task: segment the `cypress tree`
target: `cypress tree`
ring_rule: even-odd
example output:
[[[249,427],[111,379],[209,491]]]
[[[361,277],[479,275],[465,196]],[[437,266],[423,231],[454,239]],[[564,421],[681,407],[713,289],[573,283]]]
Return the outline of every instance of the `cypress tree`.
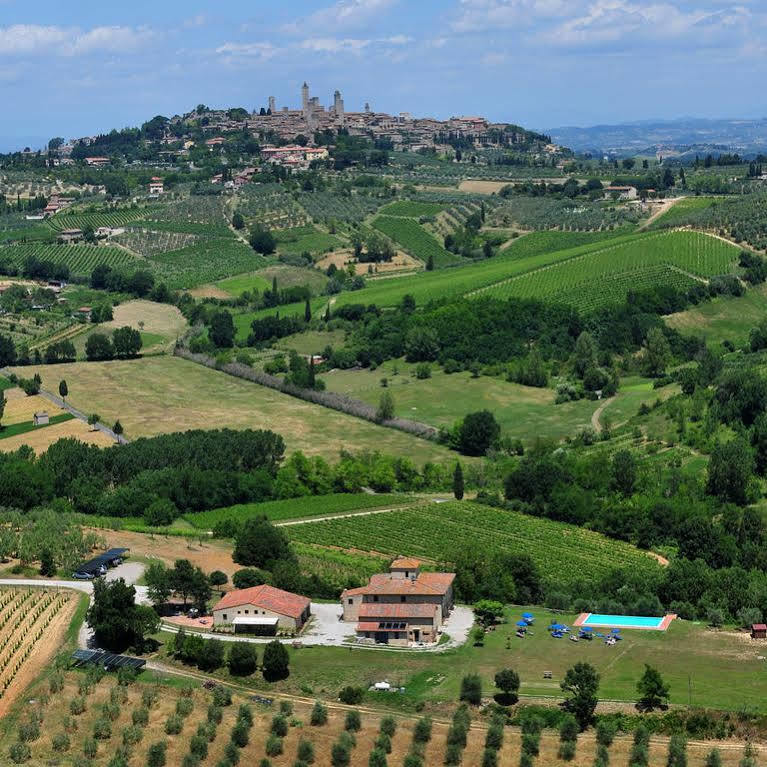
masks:
[[[310,303],[309,298],[307,298],[305,302],[305,307],[304,318],[305,322],[309,323],[312,317]]]
[[[460,462],[457,461],[453,476],[453,488],[454,496],[458,501],[464,498],[464,481],[462,469]]]

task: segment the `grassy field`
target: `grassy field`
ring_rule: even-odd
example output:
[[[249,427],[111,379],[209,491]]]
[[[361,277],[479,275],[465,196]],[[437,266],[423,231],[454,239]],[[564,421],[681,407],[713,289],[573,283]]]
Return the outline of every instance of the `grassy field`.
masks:
[[[294,255],[300,255],[304,253],[321,253],[331,249],[339,248],[344,244],[338,237],[318,230],[312,226],[305,226],[275,231],[278,252]]]
[[[423,216],[433,216],[444,210],[446,205],[439,203],[405,200],[398,200],[387,205],[380,209],[379,213],[390,216],[417,218]]]
[[[69,387],[71,404],[88,412],[98,412],[106,423],[112,423],[119,418],[129,439],[196,428],[259,428],[272,429],[284,437],[288,452],[299,450],[337,460],[340,450],[377,450],[396,455],[406,455],[418,462],[433,460],[453,460],[454,454],[439,445],[364,421],[174,357],[155,357],[135,360],[31,367],[16,371],[28,377],[39,371],[45,388],[56,391],[60,378],[65,377]]]
[[[330,332],[314,331],[308,331],[283,338],[276,342],[275,346],[277,349],[294,350],[300,354],[321,354],[325,347],[329,345],[335,347],[342,345],[345,337],[344,331],[340,330],[328,331]]]
[[[238,505],[206,511],[185,514],[183,518],[197,529],[208,530],[212,529],[216,523],[225,519],[232,519],[243,521],[251,517],[264,516],[274,522],[392,507],[412,503],[412,498],[403,495],[387,494],[374,495],[368,494],[333,494],[324,496],[314,496]]]
[[[245,342],[250,333],[253,320],[260,319],[278,314],[282,317],[295,316],[304,317],[305,309],[305,301],[261,309],[253,312],[234,313],[233,318],[236,331],[236,340]],[[317,317],[319,313],[324,312],[328,302],[328,297],[320,296],[310,300],[310,306],[313,317]]]
[[[505,435],[531,442],[541,438],[560,440],[576,433],[590,424],[592,414],[604,403],[586,399],[554,405],[555,395],[554,390],[524,386],[485,376],[474,379],[469,372],[446,374],[435,365],[430,379],[418,380],[412,376],[414,365],[399,360],[385,362],[375,370],[338,370],[322,375],[328,389],[355,397],[376,406],[382,393],[381,378],[387,378],[389,390],[394,397],[396,413],[400,416],[422,421],[438,427],[448,427],[471,411],[489,409],[496,415]],[[607,407],[613,426],[634,414],[642,401],[653,402],[660,394],[652,389],[651,380],[638,378],[625,379],[616,398]]]
[[[748,343],[750,330],[764,318],[767,311],[767,287],[763,285],[748,289],[742,297],[719,297],[684,311],[670,315],[664,318],[667,325],[683,333],[703,337],[710,343],[720,343],[725,340],[729,340],[738,346]]]

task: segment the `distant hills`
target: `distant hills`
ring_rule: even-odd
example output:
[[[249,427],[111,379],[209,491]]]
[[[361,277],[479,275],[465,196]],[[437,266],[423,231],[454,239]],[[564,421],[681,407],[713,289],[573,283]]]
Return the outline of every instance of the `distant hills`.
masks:
[[[21,136],[17,137],[0,135],[0,154],[10,152],[20,151],[29,146],[33,151],[47,146],[48,138],[39,136]]]
[[[725,152],[737,152],[742,155],[767,153],[767,118],[753,119],[716,119],[682,118],[669,121],[649,120],[611,125],[598,125],[587,127],[562,127],[545,130],[557,144],[567,146],[575,151],[622,155],[649,154],[660,152],[666,156],[681,154],[699,154]]]

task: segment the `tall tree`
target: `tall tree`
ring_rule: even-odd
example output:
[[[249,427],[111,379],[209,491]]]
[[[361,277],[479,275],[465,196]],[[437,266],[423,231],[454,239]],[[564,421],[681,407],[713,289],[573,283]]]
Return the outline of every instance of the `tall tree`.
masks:
[[[263,656],[263,676],[268,681],[275,681],[286,678],[289,674],[289,655],[287,650],[283,644],[278,640],[274,640],[265,645]]]
[[[663,706],[668,702],[669,696],[669,685],[665,683],[659,671],[645,663],[645,670],[637,685],[637,690],[639,697],[636,707],[642,711],[649,711]]]
[[[87,624],[94,630],[94,635],[99,646],[115,652],[121,652],[130,647],[141,647],[147,634],[153,633],[160,627],[157,615],[152,608],[135,604],[135,588],[126,584],[123,578],[108,582],[100,578],[94,581],[93,601],[86,615]]]
[[[65,400],[68,395],[68,387],[66,381],[62,379],[59,383],[58,389],[60,397]]]
[[[235,329],[231,313],[225,310],[220,310],[213,315],[210,321],[210,339],[217,347],[224,348],[230,348],[234,345],[235,333]]]
[[[310,303],[310,299],[307,297],[305,301],[304,320],[307,324],[311,321],[312,315]]]
[[[591,724],[598,701],[597,694],[600,676],[591,664],[580,662],[567,671],[563,680],[560,684],[561,689],[571,696],[564,702],[564,708],[575,716],[582,731]]]
[[[453,489],[454,497],[458,500],[462,500],[464,496],[464,480],[461,462],[456,462],[456,464],[453,475]]]
[[[379,401],[379,405],[376,414],[377,421],[381,422],[393,419],[394,418],[395,412],[395,405],[393,395],[387,390],[382,393]]]

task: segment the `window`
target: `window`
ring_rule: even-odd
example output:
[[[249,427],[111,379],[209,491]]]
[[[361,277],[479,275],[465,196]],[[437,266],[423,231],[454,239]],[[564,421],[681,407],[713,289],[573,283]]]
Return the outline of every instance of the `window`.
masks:
[[[223,620],[227,620],[227,614],[223,614],[222,618]]]
[[[379,599],[378,595],[374,595],[373,598],[373,602],[378,602],[379,600]]]
[[[353,604],[353,598],[348,598],[348,604],[351,605]]]
[[[403,594],[400,598],[401,603],[405,603],[406,601],[406,596],[404,595]]]
[[[246,615],[249,614],[249,610],[246,609],[244,612]]]

